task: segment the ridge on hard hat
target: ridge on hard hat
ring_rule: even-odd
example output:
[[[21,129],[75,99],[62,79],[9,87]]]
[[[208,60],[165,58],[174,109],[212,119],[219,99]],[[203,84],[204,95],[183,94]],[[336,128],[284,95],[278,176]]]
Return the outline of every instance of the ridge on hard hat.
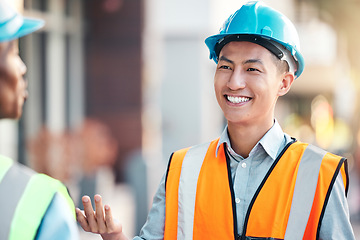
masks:
[[[280,59],[287,61],[291,68],[291,62],[295,61],[295,65],[294,73],[296,78],[300,76],[304,69],[304,59],[300,51],[300,43],[297,31],[291,21],[286,16],[270,7],[259,1],[252,1],[245,4],[225,21],[218,34],[208,37],[205,42],[210,51],[210,59],[213,59],[217,63],[218,59],[218,55],[222,47],[230,41],[248,41],[256,43],[266,48]],[[285,56],[290,55],[291,61]]]
[[[45,25],[43,20],[24,17],[20,14],[11,6],[4,0],[0,0],[0,42],[9,41],[13,40],[26,35],[35,31],[39,29]]]

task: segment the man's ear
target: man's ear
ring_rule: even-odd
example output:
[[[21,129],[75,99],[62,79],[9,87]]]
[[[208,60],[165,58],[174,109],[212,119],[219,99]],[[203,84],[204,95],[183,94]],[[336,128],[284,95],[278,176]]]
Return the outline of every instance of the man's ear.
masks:
[[[278,96],[282,96],[286,94],[290,89],[293,82],[295,78],[294,73],[288,72],[287,72],[282,75],[282,80],[280,86],[280,88],[278,92]]]

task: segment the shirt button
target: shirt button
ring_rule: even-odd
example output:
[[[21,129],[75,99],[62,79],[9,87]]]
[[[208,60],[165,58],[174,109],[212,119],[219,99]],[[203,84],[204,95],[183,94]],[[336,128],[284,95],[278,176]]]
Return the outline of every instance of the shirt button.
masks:
[[[239,198],[235,198],[235,202],[238,203],[240,203],[240,199]]]
[[[242,168],[246,168],[247,164],[245,162],[241,164]]]

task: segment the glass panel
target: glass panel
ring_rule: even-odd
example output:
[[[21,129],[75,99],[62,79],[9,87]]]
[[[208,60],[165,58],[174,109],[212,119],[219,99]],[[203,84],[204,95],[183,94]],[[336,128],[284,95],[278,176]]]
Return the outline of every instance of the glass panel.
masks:
[[[44,12],[48,10],[48,2],[50,1],[46,0],[33,0],[28,2],[32,2],[32,6],[26,6],[29,4],[25,3],[28,1],[26,0],[24,1],[25,5],[26,8],[30,7],[37,10],[44,11]]]
[[[40,73],[40,77],[41,89],[41,122],[44,124],[42,125],[46,124],[47,120],[47,110],[46,112],[47,106],[47,89],[46,72],[48,68],[46,56],[47,56],[46,50],[47,51],[46,45],[47,47],[47,42],[48,34],[45,32],[41,32],[37,34],[39,34],[40,48],[40,61],[39,61],[41,68]]]
[[[65,39],[65,56],[66,54],[64,61],[65,59],[65,72],[66,70],[65,79],[65,87],[66,91],[65,102],[66,109],[65,111],[66,117],[65,115],[66,122],[66,126],[69,127],[70,127],[71,123],[70,117],[71,112],[71,108],[70,104],[71,100],[70,77],[70,61],[71,63],[70,54],[70,35],[68,34],[66,34]]]
[[[66,16],[70,16],[72,15],[71,8],[71,3],[72,3],[77,0],[66,0],[64,1],[65,7],[64,5],[65,9],[65,14]]]

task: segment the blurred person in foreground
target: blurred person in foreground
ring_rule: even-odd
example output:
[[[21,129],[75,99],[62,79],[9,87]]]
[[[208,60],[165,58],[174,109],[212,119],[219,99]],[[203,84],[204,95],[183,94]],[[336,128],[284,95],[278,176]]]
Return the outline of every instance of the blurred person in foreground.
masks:
[[[23,240],[58,240],[79,239],[75,218],[75,208],[66,188],[61,182],[43,174],[39,174],[30,169],[25,166],[21,165],[6,157],[0,155],[0,211],[1,215],[0,226],[0,239]],[[26,88],[27,85],[24,78],[27,69],[19,55],[17,38],[28,34],[41,28],[44,24],[42,20],[26,18],[21,15],[4,0],[0,0],[0,119],[19,119],[22,114],[22,108],[28,94]]]
[[[167,171],[164,175],[154,199],[147,221],[136,239],[264,239],[287,239],[291,240],[306,239],[319,239],[350,240],[355,239],[349,219],[348,205],[346,198],[348,187],[347,159],[327,152],[312,145],[300,142],[283,132],[274,115],[275,106],[278,98],[288,93],[295,79],[300,76],[304,68],[304,60],[300,50],[298,34],[293,24],[281,13],[259,2],[248,2],[226,20],[219,34],[208,37],[205,42],[210,51],[210,56],[217,64],[214,79],[215,95],[227,121],[227,125],[220,137],[212,142],[177,151],[171,155]],[[106,204],[104,215],[101,196],[95,195],[95,213],[90,205],[88,196],[83,197],[85,216],[77,208],[77,218],[83,228],[88,231],[102,234],[103,239],[126,239],[120,223],[115,225]]]

